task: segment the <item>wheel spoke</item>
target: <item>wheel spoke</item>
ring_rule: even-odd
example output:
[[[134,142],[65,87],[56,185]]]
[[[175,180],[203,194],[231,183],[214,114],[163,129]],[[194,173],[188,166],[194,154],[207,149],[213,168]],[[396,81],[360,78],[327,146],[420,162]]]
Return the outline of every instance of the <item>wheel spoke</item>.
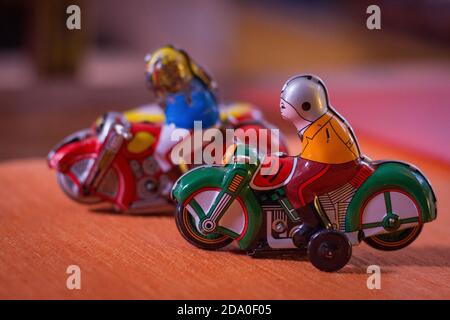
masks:
[[[199,204],[195,199],[191,199],[189,202],[189,204],[195,212],[200,220],[204,218],[205,216],[205,214],[203,210]]]
[[[387,212],[387,214],[392,214],[392,205],[390,192],[384,192],[384,196]]]

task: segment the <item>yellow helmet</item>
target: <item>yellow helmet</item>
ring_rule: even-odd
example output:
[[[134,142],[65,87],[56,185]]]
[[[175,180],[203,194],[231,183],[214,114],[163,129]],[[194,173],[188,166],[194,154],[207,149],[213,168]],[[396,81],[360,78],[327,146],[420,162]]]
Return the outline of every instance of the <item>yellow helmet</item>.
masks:
[[[172,93],[176,92],[184,88],[186,84],[190,82],[193,76],[189,64],[188,58],[181,52],[170,46],[166,46],[157,50],[150,56],[146,56],[146,68],[147,82],[157,95],[161,95],[167,92]]]
[[[215,89],[215,84],[204,70],[194,63],[185,51],[177,49],[169,45],[157,49],[152,55],[147,55],[145,59],[146,65],[146,70],[147,82],[150,88],[154,91],[157,96],[162,96],[167,93],[174,93],[184,89],[194,76],[196,77],[204,83],[208,88]]]

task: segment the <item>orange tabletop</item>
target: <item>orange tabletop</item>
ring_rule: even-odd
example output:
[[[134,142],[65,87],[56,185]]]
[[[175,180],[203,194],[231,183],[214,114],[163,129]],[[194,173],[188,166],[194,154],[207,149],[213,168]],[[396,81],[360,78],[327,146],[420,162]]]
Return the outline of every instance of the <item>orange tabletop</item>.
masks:
[[[330,274],[318,271],[304,257],[294,256],[282,259],[254,259],[232,248],[214,252],[203,251],[193,247],[180,237],[172,215],[133,216],[114,213],[104,207],[89,208],[71,201],[61,192],[56,183],[54,173],[48,169],[44,159],[19,160],[0,163],[0,298],[79,299],[115,298],[162,299],[384,299],[450,298],[450,217],[448,213],[450,206],[450,166],[397,148],[390,148],[376,142],[362,139],[361,143],[366,153],[373,158],[396,158],[411,162],[420,167],[432,182],[438,198],[438,220],[426,225],[418,240],[409,247],[397,252],[379,252],[363,244],[355,248],[350,263],[339,272]],[[81,270],[81,290],[69,290],[66,286],[66,270],[69,265],[78,265]],[[369,290],[366,286],[368,265],[379,265],[381,269],[381,290]]]

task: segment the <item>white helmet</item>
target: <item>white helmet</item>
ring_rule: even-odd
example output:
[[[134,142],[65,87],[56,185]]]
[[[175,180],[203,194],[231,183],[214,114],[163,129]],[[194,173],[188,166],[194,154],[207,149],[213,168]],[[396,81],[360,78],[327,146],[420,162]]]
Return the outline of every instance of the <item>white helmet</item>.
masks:
[[[294,118],[300,116],[302,119],[308,122],[313,122],[319,118],[328,111],[329,104],[327,90],[322,80],[316,76],[308,74],[301,74],[288,79],[281,90],[281,101],[280,106],[283,117],[284,117],[294,122],[298,121]],[[283,110],[291,106],[296,112],[283,112]]]

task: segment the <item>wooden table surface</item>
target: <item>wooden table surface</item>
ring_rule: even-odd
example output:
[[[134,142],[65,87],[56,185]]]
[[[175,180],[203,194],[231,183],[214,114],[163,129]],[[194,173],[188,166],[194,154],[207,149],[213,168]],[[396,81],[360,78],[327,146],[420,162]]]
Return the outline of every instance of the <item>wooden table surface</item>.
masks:
[[[94,210],[71,201],[63,195],[56,183],[54,173],[48,169],[43,159],[17,160],[0,163],[0,298],[79,299],[116,299],[120,298],[155,299],[383,299],[450,298],[450,218],[447,211],[450,206],[450,168],[449,164],[427,161],[426,155],[420,156],[392,148],[388,148],[367,140],[361,142],[367,154],[374,158],[398,158],[414,163],[422,169],[432,182],[438,198],[438,220],[425,226],[421,235],[413,245],[398,252],[379,252],[363,244],[355,248],[350,263],[338,273],[329,274],[318,271],[305,258],[295,257],[284,259],[254,259],[233,249],[214,252],[202,251],[191,246],[181,238],[171,215],[130,216],[113,213],[107,210]],[[66,268],[73,264],[81,267],[81,290],[67,290],[66,285]],[[381,266],[381,290],[369,290],[366,285],[367,278],[366,267],[375,264]]]

